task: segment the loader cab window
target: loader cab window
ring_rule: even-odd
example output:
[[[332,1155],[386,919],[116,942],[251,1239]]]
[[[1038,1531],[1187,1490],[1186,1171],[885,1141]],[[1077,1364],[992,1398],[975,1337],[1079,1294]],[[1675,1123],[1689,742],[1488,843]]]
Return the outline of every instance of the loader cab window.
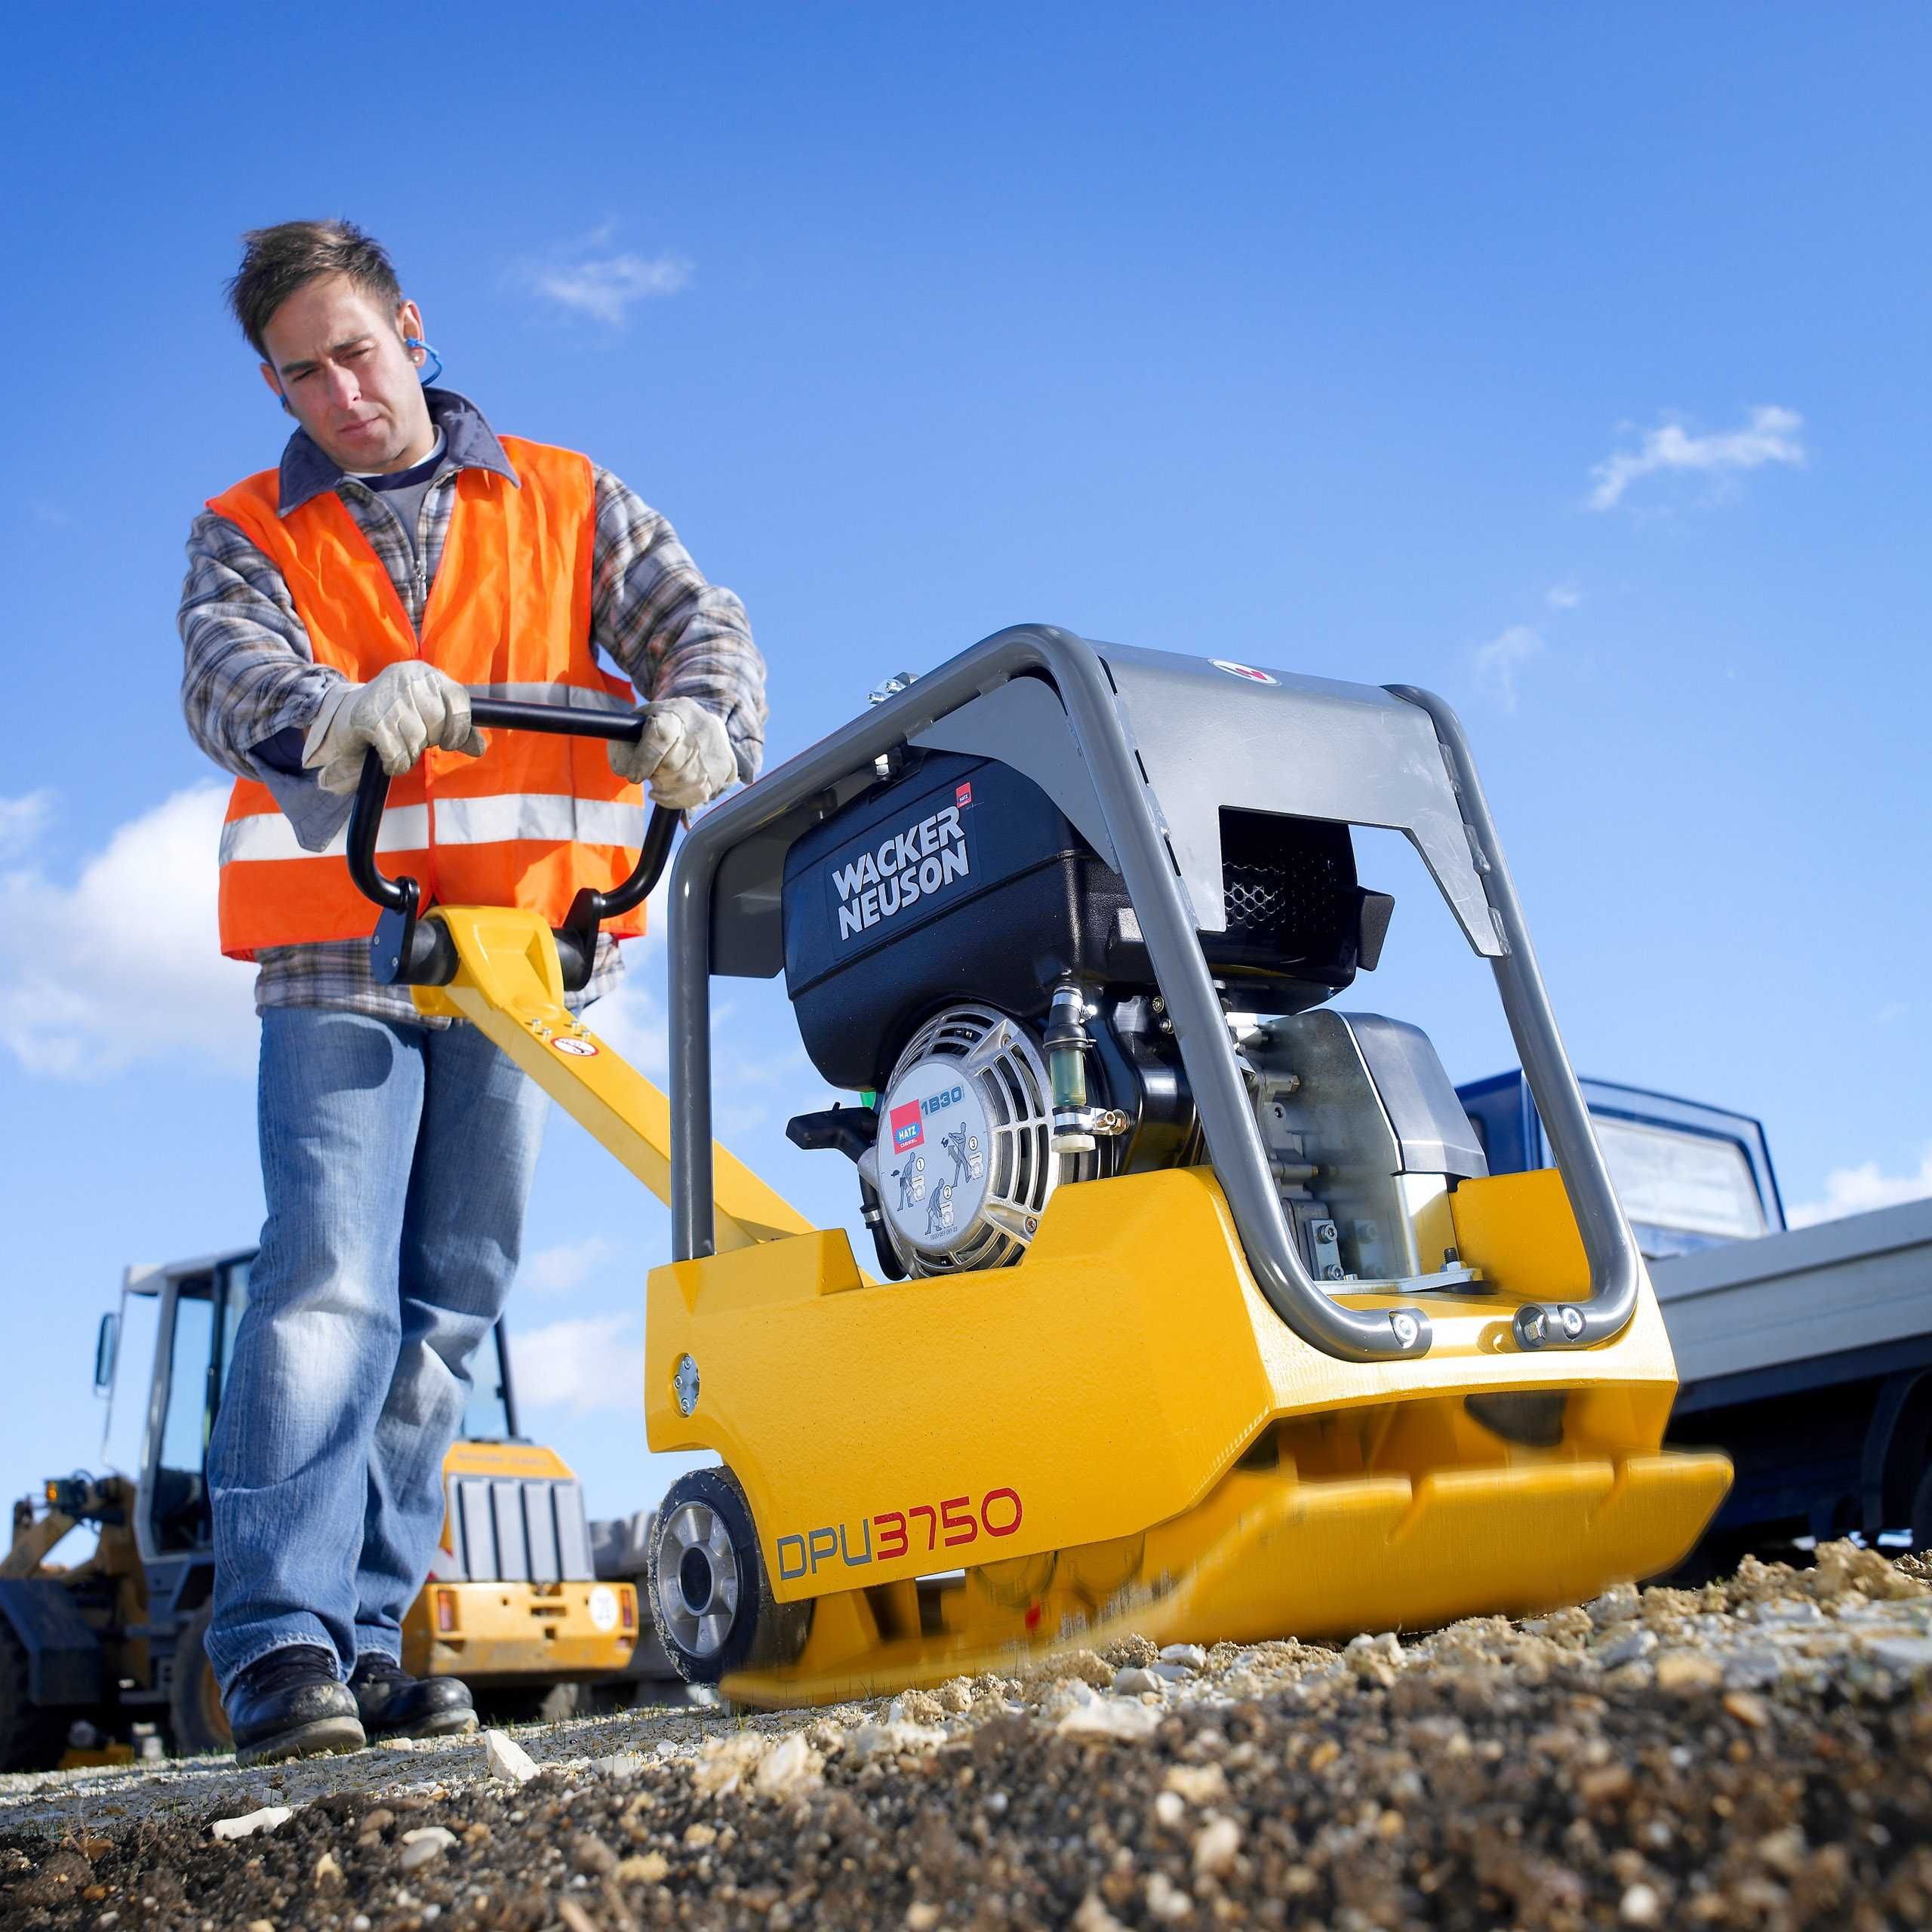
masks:
[[[471,1365],[472,1388],[460,1426],[460,1438],[469,1441],[507,1440],[515,1435],[503,1326],[500,1324],[478,1349]]]
[[[170,1327],[165,1401],[151,1493],[150,1524],[157,1549],[177,1552],[205,1546],[208,1540],[205,1474],[216,1332],[214,1276],[186,1277],[177,1286]]]
[[[150,1409],[152,1370],[158,1344],[159,1297],[151,1290],[139,1289],[123,1293],[121,1303],[122,1324],[117,1374],[106,1419],[104,1458],[109,1469],[137,1480],[143,1471]]]
[[[221,1392],[225,1390],[229,1366],[233,1358],[236,1333],[249,1300],[250,1262],[245,1260],[229,1263],[221,1272],[224,1281],[220,1297],[220,1348],[217,1362],[214,1407],[218,1408]]]

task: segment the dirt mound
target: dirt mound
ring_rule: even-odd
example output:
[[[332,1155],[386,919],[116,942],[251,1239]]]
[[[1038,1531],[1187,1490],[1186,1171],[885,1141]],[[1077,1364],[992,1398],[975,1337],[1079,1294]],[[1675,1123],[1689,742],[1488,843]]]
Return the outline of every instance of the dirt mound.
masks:
[[[657,1738],[632,1718],[627,1750],[552,1764],[521,1787],[487,1777],[481,1746],[425,1758],[414,1783],[325,1792],[230,1840],[211,1829],[263,1795],[235,1773],[236,1801],[194,1816],[105,1818],[114,1783],[92,1787],[57,1835],[18,1831],[0,1840],[0,1925],[125,1932],[510,1930],[639,1932],[646,1927],[937,1927],[1303,1926],[1351,1932],[1386,1927],[1884,1927],[1932,1923],[1932,1596],[1915,1570],[1837,1545],[1809,1572],[1755,1564],[1702,1591],[1613,1591],[1591,1604],[1524,1622],[1476,1618],[1410,1642],[1388,1632],[1337,1647],[1297,1643],[1079,1657],[1028,1680],[979,1679],[859,1709],[740,1724],[726,1715]],[[570,1734],[579,1749],[621,1734],[593,1724]]]

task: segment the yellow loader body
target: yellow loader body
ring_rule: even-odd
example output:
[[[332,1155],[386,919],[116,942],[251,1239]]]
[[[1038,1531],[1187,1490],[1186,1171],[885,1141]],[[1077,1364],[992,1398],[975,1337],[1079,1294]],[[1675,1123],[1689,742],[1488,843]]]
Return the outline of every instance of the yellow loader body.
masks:
[[[543,1581],[528,1580],[454,1580],[432,1574],[405,1612],[401,1627],[403,1666],[413,1675],[452,1675],[469,1680],[568,1680],[621,1671],[629,1663],[638,1634],[638,1610],[634,1586],[626,1582]],[[466,1475],[512,1482],[570,1481],[573,1472],[559,1454],[546,1445],[518,1441],[459,1441],[445,1454],[445,1484]],[[440,1549],[452,1557],[457,1545],[455,1527],[447,1515]]]

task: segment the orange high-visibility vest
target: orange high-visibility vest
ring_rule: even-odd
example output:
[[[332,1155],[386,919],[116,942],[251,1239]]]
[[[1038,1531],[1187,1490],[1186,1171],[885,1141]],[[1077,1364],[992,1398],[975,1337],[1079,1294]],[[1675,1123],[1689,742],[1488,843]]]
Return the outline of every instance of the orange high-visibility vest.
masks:
[[[208,503],[242,530],[282,574],[318,662],[366,683],[389,664],[419,656],[479,695],[628,712],[638,701],[630,685],[599,669],[591,652],[590,621],[595,503],[591,463],[581,454],[506,436],[502,444],[521,482],[473,466],[458,472],[452,518],[418,639],[386,571],[336,492],[324,491],[284,518],[278,515],[278,472],[261,472]],[[642,792],[611,771],[603,740],[495,730],[480,758],[432,749],[392,784],[378,844],[382,870],[417,878],[426,903],[515,905],[560,924],[580,886],[608,890],[629,874],[645,833]],[[379,911],[350,881],[340,832],[321,854],[305,853],[266,786],[244,778],[233,789],[220,845],[220,937],[224,954],[246,960],[265,947],[361,937],[372,933]],[[642,907],[605,928],[621,937],[644,931]]]

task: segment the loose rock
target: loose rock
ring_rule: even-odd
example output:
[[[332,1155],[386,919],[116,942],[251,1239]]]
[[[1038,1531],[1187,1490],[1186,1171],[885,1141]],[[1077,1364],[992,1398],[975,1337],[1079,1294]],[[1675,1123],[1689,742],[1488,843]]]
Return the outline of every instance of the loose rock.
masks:
[[[1680,1697],[1692,1696],[1718,1688],[1723,1681],[1723,1667],[1709,1657],[1686,1651],[1672,1651],[1658,1656],[1653,1666],[1656,1684],[1660,1690]]]
[[[1218,1876],[1233,1866],[1242,1841],[1241,1829],[1230,1818],[1218,1817],[1209,1823],[1196,1837],[1192,1853],[1192,1867],[1198,1875]]]
[[[1190,1804],[1203,1806],[1217,1803],[1227,1797],[1229,1788],[1225,1772],[1220,1764],[1192,1765],[1183,1764],[1170,1766],[1164,1776],[1164,1789]]]
[[[1635,1618],[1640,1613],[1640,1601],[1635,1586],[1620,1583],[1612,1587],[1583,1607],[1593,1624],[1599,1628]]]
[[[1619,1916],[1624,1924],[1636,1927],[1654,1927],[1662,1921],[1662,1900],[1655,1889],[1647,1884],[1638,1883],[1630,1885],[1623,1893],[1620,1905]]]
[[[1932,1638],[1905,1637],[1886,1637],[1870,1640],[1867,1651],[1872,1660],[1884,1668],[1901,1675],[1913,1676],[1932,1669]]]
[[[1060,1719],[1057,1728],[1063,1734],[1097,1740],[1111,1739],[1138,1743],[1150,1738],[1161,1722],[1161,1713],[1155,1707],[1110,1701],[1100,1701],[1072,1709]]]
[[[1075,1932],[1127,1932],[1121,1921],[1116,1918],[1095,1893],[1090,1891],[1075,1912],[1072,1922]]]
[[[753,1786],[760,1796],[774,1800],[796,1797],[823,1782],[823,1759],[809,1746],[803,1733],[795,1733],[765,1755],[758,1764]]]
[[[217,1820],[211,1827],[211,1835],[217,1841],[238,1841],[263,1832],[272,1832],[293,1815],[293,1808],[288,1806],[269,1806],[237,1817]]]
[[[1147,1909],[1151,1916],[1158,1922],[1172,1924],[1190,1916],[1195,1907],[1190,1894],[1175,1886],[1163,1872],[1155,1871],[1146,1881],[1145,1892]]]
[[[1776,1684],[1786,1671],[1786,1660],[1780,1652],[1758,1647],[1734,1652],[1723,1660],[1723,1682],[1727,1689],[1749,1690],[1764,1688]]]
[[[417,1871],[441,1858],[444,1853],[458,1842],[455,1835],[445,1827],[433,1826],[414,1829],[402,1835],[402,1849],[398,1863],[400,1869],[406,1872]]]
[[[1620,1634],[1606,1641],[1595,1654],[1597,1663],[1607,1670],[1644,1658],[1658,1649],[1658,1639],[1654,1630],[1638,1626],[1620,1627]]]
[[[537,1767],[527,1752],[500,1730],[488,1729],[482,1734],[481,1748],[490,1776],[520,1785],[537,1777]]]

